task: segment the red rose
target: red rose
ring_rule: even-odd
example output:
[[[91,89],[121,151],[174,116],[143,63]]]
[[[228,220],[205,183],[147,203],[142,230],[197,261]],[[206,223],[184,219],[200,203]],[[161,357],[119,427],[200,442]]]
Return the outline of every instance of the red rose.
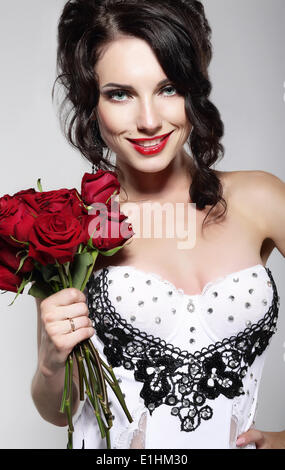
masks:
[[[22,280],[22,278],[18,275],[16,275],[10,271],[7,267],[3,266],[0,265],[0,290],[10,291],[16,293],[21,284]]]
[[[36,212],[41,213],[41,212],[58,213],[63,211],[68,212],[76,217],[82,215],[83,213],[87,213],[87,211],[84,207],[83,202],[80,197],[76,189],[61,189],[59,190],[50,191],[42,192],[29,192],[30,190],[20,192],[15,195],[33,208]]]
[[[19,266],[22,257],[25,256],[25,253],[20,253],[17,257],[17,253],[23,249],[20,246],[16,247],[12,246],[4,241],[5,240],[0,239],[0,264],[5,266],[10,269],[14,272],[16,272]],[[22,273],[30,272],[33,270],[34,266],[31,259],[27,258],[24,263],[20,271]]]
[[[69,213],[75,217],[77,217],[87,212],[79,195],[76,189],[62,189],[54,191],[44,192],[37,193],[36,200],[39,206],[41,211],[52,213],[62,212]]]
[[[29,256],[43,265],[50,264],[55,264],[55,259],[61,264],[72,260],[79,244],[84,241],[84,232],[80,223],[78,220],[67,212],[64,212],[60,214],[56,213],[52,214],[42,214],[38,216],[31,231],[29,238]]]
[[[32,210],[24,202],[17,198],[6,195],[0,198],[0,235],[8,241],[8,238],[11,245],[18,246],[18,244],[8,237],[11,235],[18,240],[23,241],[27,241],[30,232],[36,218],[32,214]]]
[[[97,202],[106,204],[106,202],[114,192],[115,190],[120,191],[120,185],[115,172],[109,171],[104,171],[100,169],[94,174],[85,173],[82,180],[81,187],[81,194],[82,198],[87,205],[90,205]]]
[[[97,204],[93,206],[96,211],[95,215],[86,217],[85,220],[85,229],[88,233],[87,238],[89,239],[92,235],[92,243],[94,247],[101,251],[107,251],[124,244],[126,240],[134,235],[131,224],[125,221],[128,217],[119,211],[119,203],[113,201],[111,210],[106,208],[105,204]]]
[[[11,197],[18,199],[19,199],[26,204],[30,208],[32,213],[35,215],[37,215],[39,211],[39,209],[38,205],[36,201],[36,196],[38,193],[32,188],[26,190],[22,190],[16,193]]]

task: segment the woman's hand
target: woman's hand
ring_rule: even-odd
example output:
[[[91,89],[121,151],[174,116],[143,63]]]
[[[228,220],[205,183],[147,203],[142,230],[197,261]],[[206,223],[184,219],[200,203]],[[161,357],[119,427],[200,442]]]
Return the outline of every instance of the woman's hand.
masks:
[[[246,432],[242,433],[238,438],[236,442],[236,446],[243,447],[251,443],[255,443],[257,449],[285,449],[285,431],[275,432],[268,432],[262,431],[252,428]]]
[[[75,288],[65,288],[43,300],[40,305],[41,321],[41,338],[39,352],[39,368],[44,375],[49,376],[54,374],[65,365],[66,359],[76,344],[91,337],[96,332],[92,326],[92,322],[89,318],[89,313],[84,293]],[[74,326],[74,332],[72,328],[72,322]]]

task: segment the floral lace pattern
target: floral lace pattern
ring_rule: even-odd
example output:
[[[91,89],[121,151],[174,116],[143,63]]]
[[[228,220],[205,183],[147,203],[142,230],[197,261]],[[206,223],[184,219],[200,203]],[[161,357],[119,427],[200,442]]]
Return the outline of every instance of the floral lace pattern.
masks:
[[[213,415],[213,410],[208,402],[222,395],[230,399],[245,393],[243,387],[243,379],[257,356],[262,354],[276,330],[279,306],[279,298],[274,280],[269,268],[265,268],[272,283],[273,293],[272,303],[267,312],[261,320],[235,335],[191,353],[167,343],[162,339],[135,328],[118,314],[109,299],[107,278],[108,268],[104,268],[98,276],[90,278],[87,285],[87,302],[91,318],[94,322],[97,335],[104,345],[104,353],[111,367],[118,367],[122,366],[126,369],[134,371],[134,378],[143,384],[140,394],[151,415],[156,408],[163,404],[169,405],[171,414],[179,418],[182,431],[193,431],[201,424],[202,420],[209,420]]]

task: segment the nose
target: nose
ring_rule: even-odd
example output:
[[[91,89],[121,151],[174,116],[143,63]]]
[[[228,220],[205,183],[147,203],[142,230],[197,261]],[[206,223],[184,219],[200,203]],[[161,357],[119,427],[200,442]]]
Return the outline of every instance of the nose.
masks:
[[[139,131],[151,136],[156,134],[162,127],[162,119],[158,109],[156,105],[150,100],[146,100],[140,103],[139,108],[137,119],[137,128]]]

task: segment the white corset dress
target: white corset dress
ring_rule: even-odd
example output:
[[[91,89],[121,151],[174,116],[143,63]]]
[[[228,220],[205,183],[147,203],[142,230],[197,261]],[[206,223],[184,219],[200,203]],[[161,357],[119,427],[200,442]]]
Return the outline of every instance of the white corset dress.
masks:
[[[87,300],[90,316],[95,322],[96,334],[91,338],[101,357],[111,365],[118,380],[133,421],[129,422],[113,391],[108,386],[108,394],[114,419],[110,434],[112,449],[129,449],[133,448],[156,449],[216,449],[238,448],[235,443],[237,436],[253,426],[262,371],[270,340],[276,329],[279,305],[279,298],[274,280],[268,267],[257,264],[209,282],[199,295],[186,295],[183,291],[154,273],[147,273],[131,266],[111,266],[94,271],[87,285]],[[74,424],[73,448],[106,449],[106,439],[102,439],[94,412],[87,397],[80,413]],[[246,448],[256,448],[253,443]]]

